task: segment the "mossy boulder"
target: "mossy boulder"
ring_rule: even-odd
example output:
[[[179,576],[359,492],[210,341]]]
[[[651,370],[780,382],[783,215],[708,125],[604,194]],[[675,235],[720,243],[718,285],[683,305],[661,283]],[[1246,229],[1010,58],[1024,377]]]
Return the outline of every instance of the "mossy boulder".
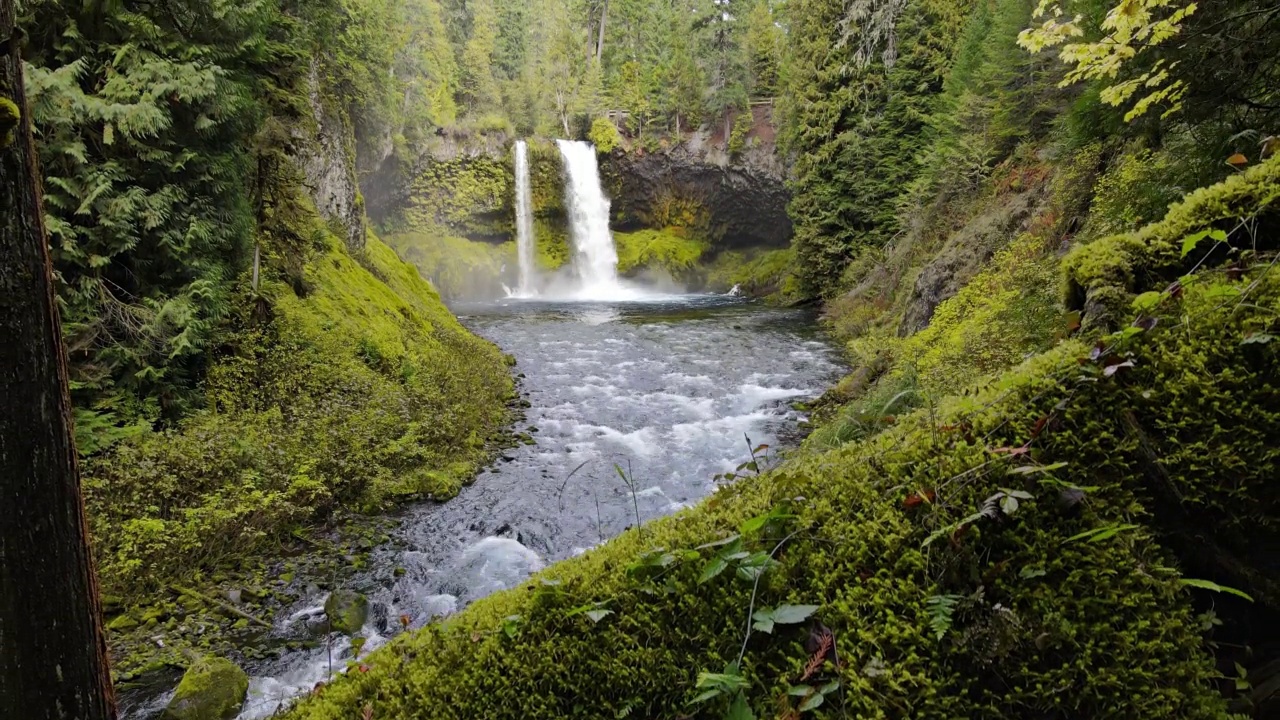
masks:
[[[1161,289],[1198,266],[1219,264],[1228,258],[1230,249],[1257,248],[1268,249],[1280,246],[1277,217],[1280,213],[1280,155],[1220,183],[1191,192],[1160,221],[1133,232],[1110,236],[1074,249],[1063,261],[1065,280],[1065,301],[1070,309],[1084,310],[1088,326],[1109,327],[1124,319],[1133,295],[1144,290]],[[1227,236],[1223,243],[1206,236],[1184,253],[1183,241],[1199,233],[1216,230]]]
[[[333,591],[325,601],[324,609],[332,630],[353,636],[359,633],[368,617],[368,601],[365,595],[350,590],[341,589]]]
[[[239,667],[227,659],[216,657],[205,657],[192,664],[184,674],[173,698],[162,713],[162,720],[230,720],[239,714],[247,693],[249,682],[247,674]]]

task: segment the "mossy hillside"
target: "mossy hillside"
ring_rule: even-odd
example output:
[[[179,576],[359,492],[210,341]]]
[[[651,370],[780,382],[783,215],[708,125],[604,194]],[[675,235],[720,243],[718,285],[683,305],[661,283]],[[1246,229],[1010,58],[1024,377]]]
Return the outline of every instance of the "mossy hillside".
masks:
[[[197,580],[231,558],[245,564],[302,525],[324,517],[339,507],[371,511],[406,497],[451,497],[489,455],[486,446],[500,433],[513,387],[503,356],[494,346],[468,333],[445,309],[434,290],[382,243],[371,237],[360,259],[354,258],[331,236],[322,250],[305,264],[303,297],[280,281],[265,279],[257,302],[246,290],[239,330],[231,335],[210,371],[206,387],[208,409],[193,414],[174,428],[147,434],[86,461],[84,485],[102,585],[109,594],[138,599],[179,578]]]
[[[827,448],[880,431],[898,415],[961,390],[979,378],[990,377],[1021,362],[1029,354],[1043,352],[1064,336],[1069,327],[1057,302],[1058,258],[1046,249],[1042,238],[1025,233],[998,254],[955,296],[940,304],[925,330],[905,338],[882,332],[848,340],[847,347],[851,362],[858,370],[831,391],[824,402],[845,403],[831,413],[820,412],[821,426],[805,442],[810,448]]]
[[[379,717],[605,717],[630,710],[653,718],[700,711],[718,718],[724,708],[689,706],[699,671],[717,672],[739,655],[751,610],[788,603],[818,605],[816,620],[832,630],[841,665],[826,664],[809,682],[843,681],[843,697],[827,699],[819,716],[1211,718],[1223,715],[1212,668],[1175,561],[1161,544],[1181,527],[1168,510],[1170,488],[1207,506],[1253,506],[1248,513],[1276,518],[1267,482],[1277,471],[1280,426],[1274,412],[1277,354],[1240,343],[1280,308],[1280,279],[1256,272],[1235,282],[1221,275],[1186,289],[1175,314],[1187,320],[1108,340],[1108,352],[1092,359],[1088,344],[1069,341],[1019,367],[981,391],[908,416],[870,440],[796,459],[770,474],[741,482],[693,509],[625,535],[586,556],[556,565],[525,585],[478,602],[450,620],[393,643],[368,658],[369,673],[350,673],[295,709],[290,718],[346,718],[369,702]],[[819,624],[747,637],[741,665],[748,701],[759,714],[795,706],[787,697],[815,651],[804,642]],[[777,551],[752,604],[752,586],[729,570],[701,584],[699,578],[721,549],[704,545],[738,530],[748,551]],[[1218,288],[1224,281],[1250,289],[1249,303],[1224,307]],[[1235,377],[1186,371],[1204,365],[1242,369]],[[1192,453],[1177,451],[1184,436],[1203,437]],[[938,621],[938,597],[954,603],[948,620]],[[1198,393],[1223,411],[1209,414],[1191,395]],[[594,623],[582,608],[610,610]],[[773,511],[774,523],[747,522]]]
[[[779,249],[729,250],[718,253],[707,265],[707,289],[716,292],[727,292],[736,287],[746,295],[765,298],[779,304],[788,304],[802,300],[790,270],[795,257],[791,249]]]

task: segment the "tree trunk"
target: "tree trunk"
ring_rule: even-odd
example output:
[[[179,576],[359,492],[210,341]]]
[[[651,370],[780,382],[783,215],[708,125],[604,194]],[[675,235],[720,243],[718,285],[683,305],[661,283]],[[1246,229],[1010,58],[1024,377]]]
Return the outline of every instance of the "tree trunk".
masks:
[[[0,717],[30,720],[109,720],[115,717],[97,589],[90,557],[73,435],[67,373],[42,213],[41,190],[23,83],[19,41],[15,36],[14,0],[0,0],[0,403],[0,578]]]
[[[595,57],[598,64],[602,61],[603,50],[605,42],[605,35],[608,0],[604,0],[602,4],[600,19],[598,29],[598,39]]]

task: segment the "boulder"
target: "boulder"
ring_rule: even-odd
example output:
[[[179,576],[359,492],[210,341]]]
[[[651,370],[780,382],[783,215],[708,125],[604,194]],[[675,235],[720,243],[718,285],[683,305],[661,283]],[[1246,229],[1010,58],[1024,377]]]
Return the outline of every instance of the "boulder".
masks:
[[[324,610],[332,629],[347,635],[357,635],[368,617],[368,600],[364,595],[350,590],[336,590],[330,594],[324,605]]]
[[[245,672],[231,661],[217,657],[205,657],[192,664],[183,676],[172,699],[164,711],[161,720],[230,720],[239,714],[247,693],[249,681]]]

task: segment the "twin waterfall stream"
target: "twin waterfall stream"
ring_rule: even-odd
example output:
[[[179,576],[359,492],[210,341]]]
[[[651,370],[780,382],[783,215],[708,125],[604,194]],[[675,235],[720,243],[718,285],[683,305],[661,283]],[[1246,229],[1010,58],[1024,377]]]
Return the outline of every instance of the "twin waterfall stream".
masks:
[[[390,541],[370,551],[366,567],[320,578],[283,562],[276,570],[297,575],[278,588],[297,598],[272,620],[273,628],[236,660],[252,678],[239,720],[263,720],[403,633],[402,616],[411,631],[440,620],[491,593],[515,586],[551,563],[579,555],[640,521],[647,523],[693,505],[716,490],[715,474],[733,471],[757,444],[794,448],[804,416],[792,403],[817,396],[841,375],[838,356],[808,310],[776,308],[729,295],[664,293],[618,277],[617,254],[609,227],[609,203],[600,186],[594,148],[587,143],[560,141],[572,252],[566,273],[537,271],[528,146],[514,145],[519,281],[507,298],[450,307],[468,328],[517,358],[522,393],[530,406],[511,428],[530,439],[504,451],[457,497],[444,503],[418,502],[393,513]],[[331,589],[354,590],[368,597],[369,611],[358,652],[349,637],[330,631],[322,608]],[[127,718],[157,718],[173,691],[168,684],[150,695],[125,700]],[[621,483],[614,466],[629,470],[634,487]]]
[[[565,168],[565,200],[572,243],[572,277],[569,281],[549,282],[549,278],[540,277],[536,267],[536,241],[532,207],[531,183],[527,143],[522,140],[515,143],[516,216],[519,284],[510,297],[523,299],[540,298],[607,301],[636,299],[643,293],[620,282],[617,269],[618,257],[609,225],[610,203],[601,186],[595,147],[587,142],[556,140]]]

